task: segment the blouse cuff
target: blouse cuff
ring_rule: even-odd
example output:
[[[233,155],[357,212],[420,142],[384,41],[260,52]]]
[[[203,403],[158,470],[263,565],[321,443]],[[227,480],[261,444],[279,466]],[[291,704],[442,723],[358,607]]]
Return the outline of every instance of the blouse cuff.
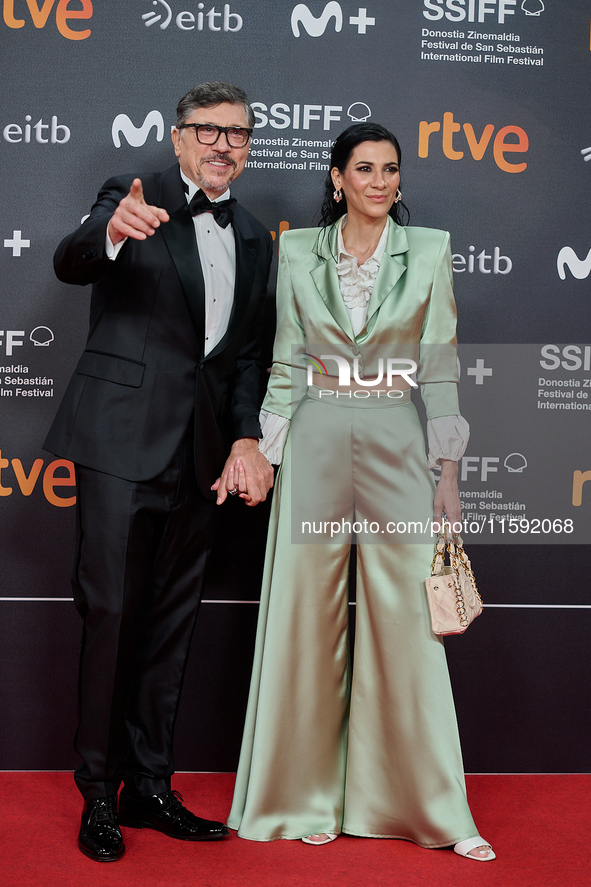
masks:
[[[468,422],[460,415],[450,415],[429,419],[427,423],[427,434],[429,449],[428,462],[430,470],[441,464],[441,460],[445,459],[457,462],[462,458],[468,443],[470,431]]]
[[[259,443],[259,450],[273,466],[281,463],[283,449],[289,428],[290,420],[276,414],[267,411],[262,409],[259,417],[261,426],[262,438]]]

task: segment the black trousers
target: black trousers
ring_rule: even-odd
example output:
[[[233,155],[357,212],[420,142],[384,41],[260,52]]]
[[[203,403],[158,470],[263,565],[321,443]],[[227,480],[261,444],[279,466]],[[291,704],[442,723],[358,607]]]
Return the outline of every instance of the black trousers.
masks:
[[[215,501],[206,500],[198,490],[195,477],[192,434],[188,431],[168,468],[152,481],[135,483],[77,465],[77,551],[73,574],[74,602],[84,622],[79,679],[79,723],[74,746],[83,760],[74,777],[83,796],[90,800],[118,792],[122,780],[132,792],[144,796],[168,790],[174,769],[172,749],[173,734],[188,652],[202,592],[204,569],[210,549]]]

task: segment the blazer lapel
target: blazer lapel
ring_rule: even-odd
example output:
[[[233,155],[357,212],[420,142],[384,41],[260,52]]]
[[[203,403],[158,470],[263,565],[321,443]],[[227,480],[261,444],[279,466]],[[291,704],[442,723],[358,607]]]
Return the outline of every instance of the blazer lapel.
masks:
[[[205,338],[205,291],[202,270],[196,242],[194,226],[180,177],[178,164],[164,171],[161,178],[160,205],[169,212],[170,220],[160,228],[178,273],[192,320],[195,328],[200,349],[203,349]]]
[[[408,240],[404,229],[391,221],[386,248],[381,261],[380,267],[369,303],[366,324],[366,328],[369,324],[371,319],[379,309],[382,304],[392,291],[407,268]]]
[[[320,260],[320,264],[310,272],[312,278],[320,296],[325,303],[330,313],[349,339],[353,339],[353,333],[350,320],[346,310],[340,290],[338,276],[336,268],[338,222],[330,230],[324,233],[320,230],[314,251]]]

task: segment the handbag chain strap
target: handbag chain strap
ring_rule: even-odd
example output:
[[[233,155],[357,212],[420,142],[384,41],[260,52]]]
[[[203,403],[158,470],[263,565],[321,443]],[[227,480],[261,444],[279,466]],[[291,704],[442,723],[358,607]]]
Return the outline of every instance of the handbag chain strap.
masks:
[[[438,537],[435,551],[431,566],[431,575],[434,575],[436,571],[436,563],[438,558],[441,558],[443,564],[445,558],[446,546],[446,537],[440,534]]]
[[[451,563],[459,583],[461,586],[459,574],[459,564],[462,565],[467,575],[475,595],[481,606],[484,605],[481,596],[477,588],[475,578],[463,546],[456,538],[454,546],[454,541],[448,541],[448,550],[450,554]],[[462,608],[465,616],[464,600],[462,594]]]
[[[450,538],[440,534],[437,540],[436,548],[431,567],[431,574],[434,574],[438,557],[444,565],[446,549],[449,555],[450,563],[456,578],[455,586],[456,602],[456,610],[460,625],[465,628],[470,624],[466,616],[465,604],[459,572],[459,564],[463,567],[468,577],[475,595],[482,606],[482,599],[477,588],[474,575],[466,555],[461,539],[456,535]]]

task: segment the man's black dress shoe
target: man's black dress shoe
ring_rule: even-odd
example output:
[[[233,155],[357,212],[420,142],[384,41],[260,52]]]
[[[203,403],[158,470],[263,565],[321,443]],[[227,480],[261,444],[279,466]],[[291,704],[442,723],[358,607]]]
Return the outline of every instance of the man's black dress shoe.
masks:
[[[86,801],[84,806],[79,835],[79,849],[86,855],[93,860],[109,862],[120,859],[125,851],[117,815],[117,795],[111,795],[94,800]]]
[[[203,819],[196,816],[183,806],[180,792],[170,790],[147,797],[135,797],[124,788],[119,796],[119,821],[122,826],[137,828],[146,827],[156,829],[171,837],[187,840],[215,840],[229,835],[229,828],[220,822]]]

